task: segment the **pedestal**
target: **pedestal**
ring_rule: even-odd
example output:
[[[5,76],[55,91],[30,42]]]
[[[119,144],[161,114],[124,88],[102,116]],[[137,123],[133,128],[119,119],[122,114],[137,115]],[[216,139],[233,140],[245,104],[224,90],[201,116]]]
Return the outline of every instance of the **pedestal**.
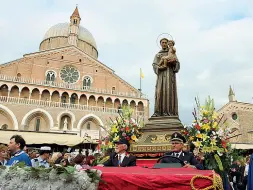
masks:
[[[166,152],[170,151],[171,150],[170,139],[172,133],[177,132],[178,132],[183,129],[183,126],[181,122],[177,116],[165,116],[161,117],[151,117],[144,127],[142,128],[141,132],[143,133],[138,142],[131,144],[130,148],[130,152],[140,158],[147,157],[152,157],[152,158],[161,156]]]

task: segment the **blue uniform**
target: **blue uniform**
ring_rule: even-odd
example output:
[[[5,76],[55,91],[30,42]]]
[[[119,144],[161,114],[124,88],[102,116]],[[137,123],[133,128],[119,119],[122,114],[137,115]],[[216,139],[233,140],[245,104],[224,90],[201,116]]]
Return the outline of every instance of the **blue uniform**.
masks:
[[[32,168],[33,167],[45,166],[43,167],[48,168],[50,167],[49,163],[45,160],[44,160],[39,156],[40,157],[31,160],[32,164]]]
[[[11,160],[8,160],[6,165],[8,166],[12,166],[18,163],[23,162],[24,162],[26,166],[32,166],[31,160],[30,159],[28,155],[23,151],[19,151],[15,153],[10,159]]]

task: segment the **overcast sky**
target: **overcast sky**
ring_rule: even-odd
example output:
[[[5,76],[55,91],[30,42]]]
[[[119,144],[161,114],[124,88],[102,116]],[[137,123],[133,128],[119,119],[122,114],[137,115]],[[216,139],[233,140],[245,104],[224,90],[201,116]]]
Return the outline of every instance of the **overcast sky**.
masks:
[[[191,123],[192,119],[191,112],[194,106],[194,97],[198,95],[203,102],[208,95],[215,99],[217,109],[228,102],[228,97],[229,84],[233,87],[238,101],[248,102],[252,103],[253,89],[253,0],[247,0],[139,0],[67,0],[43,0],[39,1],[29,0],[16,1],[12,0],[0,0],[0,63],[4,63],[21,57],[27,53],[38,51],[40,42],[48,29],[57,23],[68,22],[70,16],[78,3],[79,12],[82,18],[81,25],[88,29],[93,35],[97,44],[99,55],[99,61],[112,68],[117,74],[135,87],[139,89],[139,68],[142,68],[145,77],[142,82],[143,92],[148,95],[152,113],[153,111],[154,95],[156,76],[153,72],[152,65],[153,57],[159,50],[156,41],[159,34],[164,33],[171,33],[176,43],[177,54],[181,64],[181,69],[177,76],[178,86],[180,119],[186,124]]]

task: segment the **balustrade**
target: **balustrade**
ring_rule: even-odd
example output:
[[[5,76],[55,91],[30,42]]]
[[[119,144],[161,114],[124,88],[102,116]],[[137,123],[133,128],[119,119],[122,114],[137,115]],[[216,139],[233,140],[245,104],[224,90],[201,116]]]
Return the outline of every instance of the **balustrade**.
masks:
[[[78,110],[94,112],[107,113],[112,114],[116,114],[121,110],[119,109],[104,107],[92,106],[77,104],[66,103],[50,101],[38,100],[34,99],[22,98],[12,97],[4,96],[0,96],[0,103],[6,103],[15,104],[37,106],[44,107],[57,108],[61,108],[73,110]],[[144,111],[138,111],[134,110],[134,115],[138,116],[143,117],[145,116]]]
[[[101,89],[83,86],[79,85],[64,83],[48,81],[42,81],[34,79],[29,78],[17,77],[9,76],[0,74],[0,80],[2,81],[6,81],[18,83],[30,84],[37,85],[53,87],[60,88],[75,90],[88,92],[95,93],[99,93],[112,95],[129,97],[140,98],[140,94],[138,93],[118,92],[114,90],[113,93],[111,89]],[[141,98],[146,98],[146,96],[145,95],[141,95]]]

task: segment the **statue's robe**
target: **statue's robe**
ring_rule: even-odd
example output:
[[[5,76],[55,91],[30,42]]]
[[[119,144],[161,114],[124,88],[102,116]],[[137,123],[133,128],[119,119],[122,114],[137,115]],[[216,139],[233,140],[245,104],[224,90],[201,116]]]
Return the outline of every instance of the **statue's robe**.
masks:
[[[153,117],[154,116],[178,116],[178,101],[177,92],[176,77],[176,73],[179,71],[180,67],[180,62],[176,61],[172,63],[168,63],[168,67],[162,70],[158,69],[158,64],[163,56],[167,56],[168,54],[168,49],[164,50],[160,50],[155,56],[153,63],[153,69],[157,76],[156,86],[155,97],[155,108]]]

